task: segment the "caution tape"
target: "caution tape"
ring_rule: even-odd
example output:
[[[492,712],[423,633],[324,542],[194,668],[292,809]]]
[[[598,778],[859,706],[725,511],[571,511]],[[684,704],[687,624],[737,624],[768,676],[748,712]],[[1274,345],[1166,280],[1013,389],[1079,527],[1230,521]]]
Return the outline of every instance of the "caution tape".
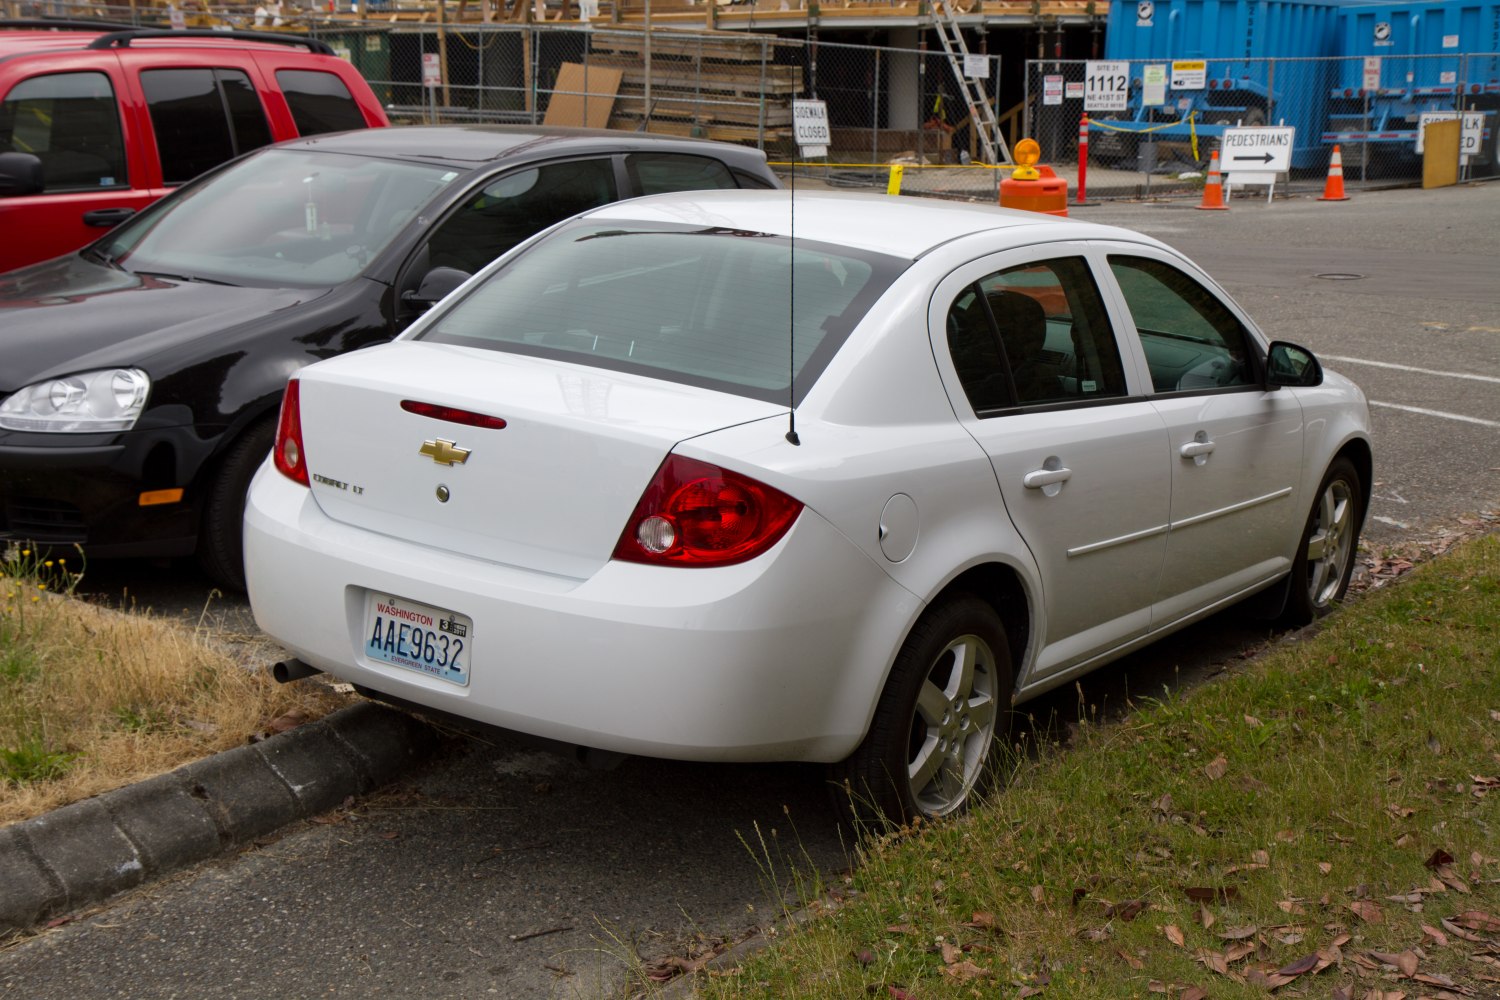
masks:
[[[1189,128],[1193,159],[1199,159],[1198,140],[1195,122],[1197,111],[1188,113],[1182,120],[1141,128],[1123,127],[1109,124],[1097,119],[1089,118],[1090,127],[1122,133],[1131,134],[1147,134],[1187,124]]]

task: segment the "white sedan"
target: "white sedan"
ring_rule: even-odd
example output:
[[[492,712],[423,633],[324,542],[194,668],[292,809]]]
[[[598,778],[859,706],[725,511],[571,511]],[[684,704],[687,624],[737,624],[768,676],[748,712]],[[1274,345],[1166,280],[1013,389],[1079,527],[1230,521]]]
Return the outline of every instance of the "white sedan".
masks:
[[[1293,623],[1323,614],[1345,595],[1372,479],[1368,411],[1361,391],[1296,345],[1269,342],[1213,280],[1163,243],[1122,229],[986,207],[881,196],[711,191],[607,205],[558,226],[481,271],[395,342],[306,367],[287,386],[274,453],[253,482],[244,527],[249,592],[258,624],[302,661],[378,696],[595,751],[703,760],[829,762],[873,808],[890,817],[946,815],[972,798],[1012,706],[1252,594]]]

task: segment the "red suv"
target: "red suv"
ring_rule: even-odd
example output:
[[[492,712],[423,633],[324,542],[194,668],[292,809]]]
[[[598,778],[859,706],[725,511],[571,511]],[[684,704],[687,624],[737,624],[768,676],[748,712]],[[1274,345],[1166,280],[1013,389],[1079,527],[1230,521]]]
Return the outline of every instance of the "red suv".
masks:
[[[364,78],[324,43],[303,37],[252,32],[129,28],[85,22],[0,21],[0,272],[72,251],[196,175],[249,150],[291,137],[390,124]]]

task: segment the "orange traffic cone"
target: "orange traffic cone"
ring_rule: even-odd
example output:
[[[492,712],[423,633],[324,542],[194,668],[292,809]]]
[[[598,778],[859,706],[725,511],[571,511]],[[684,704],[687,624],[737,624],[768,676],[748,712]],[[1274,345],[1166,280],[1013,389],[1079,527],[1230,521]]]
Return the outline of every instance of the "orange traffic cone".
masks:
[[[1211,154],[1211,160],[1205,185],[1202,203],[1195,207],[1200,210],[1228,210],[1228,206],[1224,202],[1218,150],[1214,150]]]
[[[1340,145],[1335,145],[1332,154],[1324,194],[1317,200],[1324,201],[1338,201],[1351,200],[1345,193]]]

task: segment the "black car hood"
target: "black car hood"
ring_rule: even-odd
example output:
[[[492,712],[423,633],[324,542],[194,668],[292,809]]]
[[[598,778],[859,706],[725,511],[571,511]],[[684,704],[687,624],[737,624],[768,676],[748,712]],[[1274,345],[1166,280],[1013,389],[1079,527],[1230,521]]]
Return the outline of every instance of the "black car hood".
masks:
[[[172,351],[174,369],[185,357],[223,352],[226,331],[277,312],[322,298],[331,290],[239,287],[145,276],[94,263],[74,254],[0,276],[0,392],[9,392],[45,378],[108,367],[139,366],[155,377],[151,362],[165,351]]]

